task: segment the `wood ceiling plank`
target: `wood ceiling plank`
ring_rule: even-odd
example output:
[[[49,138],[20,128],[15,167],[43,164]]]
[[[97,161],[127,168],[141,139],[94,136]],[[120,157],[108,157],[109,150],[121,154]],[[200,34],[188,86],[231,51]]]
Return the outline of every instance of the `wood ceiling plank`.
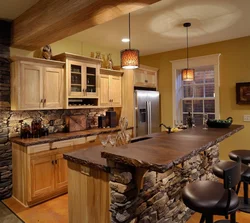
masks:
[[[43,46],[57,41],[89,28],[106,22],[133,11],[137,10],[161,0],[137,0],[135,1],[111,0],[41,0],[39,2],[29,9],[16,19],[14,20],[12,30],[12,46],[15,47],[28,50],[35,50]]]

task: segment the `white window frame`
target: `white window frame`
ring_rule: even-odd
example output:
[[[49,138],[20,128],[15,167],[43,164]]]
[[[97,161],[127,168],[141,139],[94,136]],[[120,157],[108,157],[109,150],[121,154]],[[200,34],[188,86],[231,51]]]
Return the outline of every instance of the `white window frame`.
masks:
[[[219,61],[221,54],[211,54],[213,55],[208,55],[204,56],[189,58],[189,67],[191,68],[193,67],[212,66],[214,67],[214,77],[215,103],[215,118],[218,119],[220,118],[220,109],[219,98],[220,76],[220,61]],[[182,89],[179,84],[181,80],[180,81],[181,75],[177,75],[177,70],[181,70],[186,68],[186,59],[183,59],[179,60],[170,61],[172,64],[172,86],[173,108],[173,124],[174,126],[175,122],[180,122],[182,119],[182,103],[180,106],[182,95]],[[210,98],[201,98],[207,100]],[[176,92],[178,88],[179,92]]]

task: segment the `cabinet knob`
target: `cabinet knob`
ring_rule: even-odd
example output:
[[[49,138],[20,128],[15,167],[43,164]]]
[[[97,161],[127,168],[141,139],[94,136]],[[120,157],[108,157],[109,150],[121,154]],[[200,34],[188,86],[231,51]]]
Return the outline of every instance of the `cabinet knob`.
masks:
[[[40,103],[43,103],[43,99],[41,99]]]
[[[145,80],[146,83],[148,83],[148,80]]]

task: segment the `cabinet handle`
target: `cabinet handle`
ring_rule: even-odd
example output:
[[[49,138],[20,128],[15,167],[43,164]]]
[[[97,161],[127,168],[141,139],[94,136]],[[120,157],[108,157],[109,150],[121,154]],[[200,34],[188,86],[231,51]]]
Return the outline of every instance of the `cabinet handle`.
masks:
[[[43,103],[43,99],[41,99],[40,103]]]
[[[54,165],[54,160],[52,160],[52,165]]]
[[[55,164],[57,164],[57,160],[55,160]]]
[[[148,83],[148,80],[145,80],[146,83]]]
[[[44,103],[46,103],[46,99],[44,99]]]
[[[84,92],[85,92],[85,89],[81,90]]]

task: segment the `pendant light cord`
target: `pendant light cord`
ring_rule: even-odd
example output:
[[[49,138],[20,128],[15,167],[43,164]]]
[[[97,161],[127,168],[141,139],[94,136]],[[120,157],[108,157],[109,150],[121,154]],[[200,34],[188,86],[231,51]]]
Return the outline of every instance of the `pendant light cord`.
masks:
[[[189,60],[188,57],[189,59],[188,48],[188,27],[186,27],[187,39],[187,69],[189,69]]]
[[[130,12],[129,14],[129,50],[131,47],[131,43],[130,30]]]

